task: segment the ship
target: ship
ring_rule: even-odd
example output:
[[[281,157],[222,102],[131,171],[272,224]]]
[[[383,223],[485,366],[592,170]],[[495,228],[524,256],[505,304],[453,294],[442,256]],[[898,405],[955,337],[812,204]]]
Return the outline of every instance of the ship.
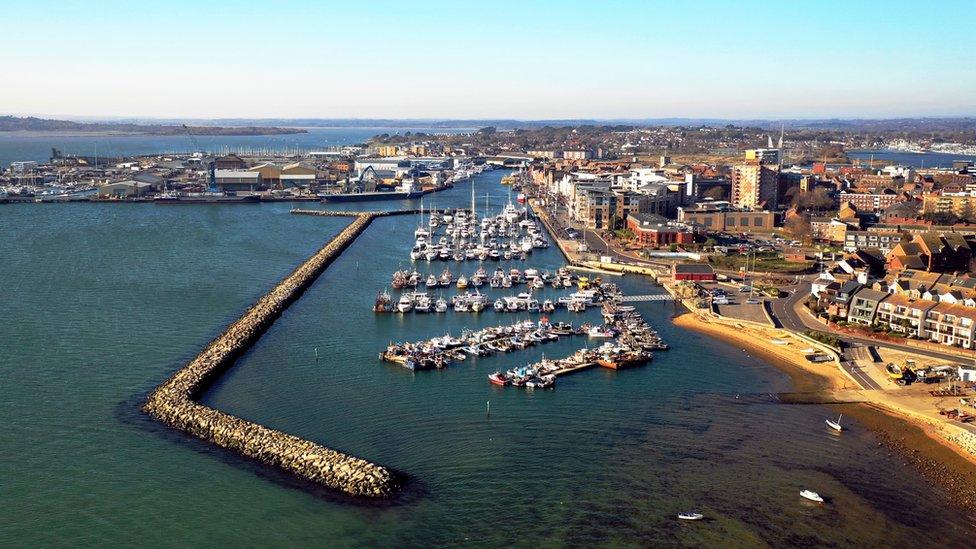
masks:
[[[410,191],[383,191],[373,192],[351,193],[323,194],[319,196],[322,202],[348,202],[369,201],[392,200],[403,200],[416,199],[421,197],[425,194],[423,190],[412,190]]]
[[[256,204],[260,202],[260,195],[242,195],[240,196],[217,193],[199,193],[189,194],[165,193],[154,198],[153,202],[157,204]]]

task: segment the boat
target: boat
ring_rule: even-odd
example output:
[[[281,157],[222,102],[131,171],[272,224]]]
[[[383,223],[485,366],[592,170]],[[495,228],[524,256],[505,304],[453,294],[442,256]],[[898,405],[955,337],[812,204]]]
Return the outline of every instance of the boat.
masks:
[[[830,419],[826,419],[825,422],[829,427],[839,432],[843,431],[844,429],[840,422],[843,415],[839,415],[836,421]]]
[[[611,338],[615,335],[613,331],[602,326],[594,326],[587,331],[587,336],[593,338]]]
[[[415,199],[422,197],[424,193],[422,190],[412,190],[408,191],[382,191],[372,192],[350,193],[323,194],[319,196],[322,202],[328,203],[333,202],[348,202],[369,201],[392,200]]]
[[[414,307],[415,312],[422,313],[426,313],[430,312],[432,305],[431,299],[426,295],[422,294],[416,297],[416,301]]]
[[[701,520],[704,518],[703,514],[695,512],[683,512],[678,515],[678,519],[692,521]]]
[[[447,312],[448,308],[447,301],[442,298],[440,298],[435,302],[434,311],[438,313],[443,313]]]
[[[154,198],[153,200],[154,204],[207,204],[211,203],[230,204],[255,204],[260,203],[260,195],[245,195],[237,196],[220,193],[193,193],[189,194],[167,193]]]
[[[504,301],[500,298],[494,301],[493,307],[496,313],[497,312],[501,312],[505,311],[506,305]]]
[[[377,297],[373,308],[374,312],[388,312],[392,311],[393,307],[390,294],[385,291],[377,293]]]
[[[463,275],[461,275],[458,279],[456,284],[457,288],[462,289],[467,288],[468,286],[468,279]]]
[[[800,495],[804,498],[818,503],[824,503],[824,499],[817,493],[813,491],[804,489],[800,491]]]
[[[490,382],[495,385],[504,386],[508,384],[508,380],[501,373],[496,371],[496,372],[488,376]]]
[[[412,297],[408,294],[403,294],[399,299],[396,306],[397,311],[402,313],[406,313],[411,311],[413,307],[413,301]]]

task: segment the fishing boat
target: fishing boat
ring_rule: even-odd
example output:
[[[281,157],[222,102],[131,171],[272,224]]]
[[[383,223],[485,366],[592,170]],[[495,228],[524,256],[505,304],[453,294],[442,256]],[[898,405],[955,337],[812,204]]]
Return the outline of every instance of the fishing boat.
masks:
[[[443,313],[447,312],[448,308],[447,302],[442,297],[436,300],[434,307],[434,311],[437,313]]]
[[[496,313],[497,312],[504,312],[506,308],[506,304],[501,298],[494,300],[493,307]]]
[[[501,372],[496,372],[489,375],[488,378],[491,383],[496,385],[503,386],[507,385],[510,382],[504,376]]]
[[[373,310],[378,313],[385,312],[389,312],[393,310],[393,306],[390,294],[384,290],[378,293],[374,306]]]
[[[594,326],[587,331],[587,336],[593,338],[611,338],[615,335],[613,331],[605,328],[602,326]]]
[[[695,512],[683,512],[678,515],[678,519],[692,521],[701,520],[704,518],[703,514]]]
[[[836,421],[829,419],[825,420],[826,425],[835,430],[839,432],[843,431],[844,429],[840,422],[842,417],[842,414],[838,416]]]
[[[800,491],[800,495],[804,498],[818,503],[824,503],[824,499],[817,493],[813,491],[804,489]]]

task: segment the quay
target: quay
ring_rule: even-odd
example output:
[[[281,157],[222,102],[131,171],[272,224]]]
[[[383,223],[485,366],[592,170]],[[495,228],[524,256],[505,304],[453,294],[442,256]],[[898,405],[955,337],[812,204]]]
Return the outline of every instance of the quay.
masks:
[[[356,496],[379,498],[391,497],[400,485],[396,474],[385,467],[199,404],[195,400],[211,382],[232,365],[319,276],[370,224],[378,213],[355,213],[356,219],[255,303],[236,321],[208,345],[192,360],[153,391],[142,408],[153,417],[172,427],[242,455],[279,468],[315,483]]]

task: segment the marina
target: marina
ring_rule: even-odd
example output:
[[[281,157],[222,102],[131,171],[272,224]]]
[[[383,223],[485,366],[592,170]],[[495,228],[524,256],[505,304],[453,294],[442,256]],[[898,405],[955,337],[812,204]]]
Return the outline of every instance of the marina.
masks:
[[[672,350],[654,353],[651,366],[619,371],[594,366],[557,379],[558,391],[503,388],[486,383],[489,373],[571,355],[587,342],[592,349],[605,341],[580,336],[455,363],[446,369],[413,373],[399,366],[380,367],[376,354],[391,341],[418,341],[512,322],[487,314],[373,314],[369,309],[414,241],[417,215],[380,216],[220,379],[198,397],[197,403],[405,472],[413,479],[393,507],[367,507],[305,489],[263,465],[179,435],[133,411],[149,391],[193,356],[233,320],[350,221],[344,217],[291,215],[292,204],[273,203],[250,207],[209,205],[189,208],[83,203],[43,207],[11,205],[0,222],[11,235],[11,252],[0,268],[18,298],[7,304],[23,322],[0,334],[11,363],[32,367],[4,369],[7,406],[37,408],[31,421],[14,414],[4,448],[28,457],[44,446],[88,473],[66,476],[63,460],[10,460],[7,512],[17,531],[44,532],[44,522],[72,523],[80,506],[117,521],[92,526],[96,539],[119,544],[143,535],[151,544],[188,543],[218,530],[234,543],[340,540],[354,544],[455,544],[466,537],[491,545],[510,542],[514,528],[523,539],[582,545],[595,541],[577,533],[555,534],[566,522],[596,527],[585,512],[560,501],[637,509],[614,518],[629,539],[654,544],[684,510],[696,509],[712,520],[782,522],[784,493],[791,503],[805,486],[829,496],[836,507],[886,525],[885,540],[918,540],[921,530],[896,522],[908,506],[927,516],[925,531],[953,532],[930,484],[906,474],[894,490],[889,472],[905,466],[863,428],[856,437],[836,437],[828,433],[823,418],[838,416],[820,406],[786,406],[733,399],[735,394],[758,395],[792,390],[789,378],[753,355],[670,324],[674,304],[654,301],[628,303],[652,324]],[[807,519],[796,522],[802,535],[827,542],[881,540],[841,519]],[[534,250],[531,262],[497,265],[555,271],[566,263],[554,247]],[[562,308],[549,315],[550,322],[603,324],[602,304],[575,315]],[[492,191],[492,209],[505,206],[497,170],[470,178],[482,193]],[[649,281],[629,276],[613,279],[624,295],[645,295],[660,291]],[[471,192],[465,183],[436,196],[443,207],[464,207]],[[740,499],[711,499],[708,486],[718,483],[737,493],[755,494],[745,514]],[[129,487],[150,493],[152,513],[117,495]],[[470,275],[478,268],[439,263],[433,271]],[[506,530],[480,520],[505,507]],[[40,268],[60,258],[70,258],[77,270]],[[702,461],[727,463],[703,482]],[[126,234],[107,247],[96,243],[111,234]],[[268,515],[284,512],[295,521],[270,521]],[[34,523],[28,509],[43,510],[44,520]],[[540,506],[558,511],[554,516],[534,514]],[[106,311],[128,311],[123,323]],[[30,233],[28,227],[46,226],[44,236]],[[586,483],[564,483],[561,478],[586,478]],[[208,512],[231,505],[234,513]],[[364,209],[380,203],[342,205]],[[37,312],[58,310],[57,319]],[[381,532],[374,525],[391,517]]]
[[[379,355],[380,360],[401,365],[410,370],[438,369],[445,368],[453,362],[459,362],[465,360],[467,356],[482,357],[524,349],[536,345],[558,341],[562,337],[587,334],[591,328],[587,324],[575,329],[571,324],[562,323],[552,324],[544,317],[537,322],[527,320],[506,326],[490,327],[475,331],[465,331],[456,338],[448,334],[425,341],[413,343],[391,344]]]

